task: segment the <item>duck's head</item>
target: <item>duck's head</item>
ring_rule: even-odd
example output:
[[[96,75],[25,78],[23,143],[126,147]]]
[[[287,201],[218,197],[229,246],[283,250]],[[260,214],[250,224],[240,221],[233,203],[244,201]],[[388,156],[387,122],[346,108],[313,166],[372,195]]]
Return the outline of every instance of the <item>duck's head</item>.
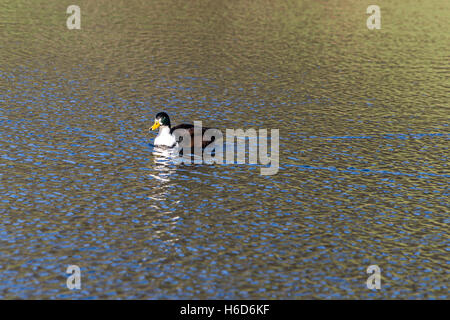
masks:
[[[162,127],[169,127],[170,129],[170,120],[168,115],[164,112],[160,112],[155,116],[155,120],[153,126],[149,129],[154,130],[155,130],[161,126]]]

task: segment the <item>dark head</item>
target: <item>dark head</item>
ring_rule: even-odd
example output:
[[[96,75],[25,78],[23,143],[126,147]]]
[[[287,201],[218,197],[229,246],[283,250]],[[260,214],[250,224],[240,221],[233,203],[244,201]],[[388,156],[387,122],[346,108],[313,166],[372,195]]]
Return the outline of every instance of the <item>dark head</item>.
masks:
[[[166,126],[170,128],[171,127],[170,122],[169,116],[164,112],[160,112],[155,116],[155,120],[154,124],[151,128],[151,130],[155,130],[161,126]]]

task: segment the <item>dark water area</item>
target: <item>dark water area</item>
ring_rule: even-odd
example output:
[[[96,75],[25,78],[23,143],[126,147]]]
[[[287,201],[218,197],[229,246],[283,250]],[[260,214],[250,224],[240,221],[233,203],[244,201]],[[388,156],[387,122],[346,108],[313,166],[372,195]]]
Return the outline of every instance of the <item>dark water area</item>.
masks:
[[[4,1],[0,5],[0,299],[70,299],[196,299],[425,298],[449,299],[449,183],[450,1],[376,1],[381,9],[381,30],[368,30],[366,9],[373,1],[80,1],[73,3],[81,7],[81,30],[67,30],[66,1]],[[279,172],[274,175],[260,175],[260,164],[175,165],[152,146],[156,134],[147,132],[157,112],[166,111],[174,124],[202,121],[204,125],[224,130],[228,128],[279,129]],[[80,266],[82,289],[71,291],[66,286],[68,264]],[[371,290],[366,287],[368,265],[381,267],[381,290]]]

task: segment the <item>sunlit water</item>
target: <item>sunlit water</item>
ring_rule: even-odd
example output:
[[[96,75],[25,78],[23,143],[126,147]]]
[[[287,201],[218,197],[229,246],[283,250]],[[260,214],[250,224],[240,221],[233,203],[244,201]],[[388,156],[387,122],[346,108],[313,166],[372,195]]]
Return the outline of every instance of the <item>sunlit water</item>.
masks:
[[[231,2],[141,1],[73,1],[82,8],[81,30],[66,29],[66,1],[2,1],[0,12],[0,214],[0,298],[151,298],[271,298],[290,299],[317,298],[448,298],[449,262],[448,204],[449,158],[449,59],[450,1],[377,1],[382,14],[382,30],[368,30],[366,9],[373,1],[235,1]],[[202,120],[204,125],[224,130],[228,128],[280,129],[280,166],[277,175],[261,176],[259,164],[177,165],[165,151],[152,147],[155,134],[146,132],[156,113],[165,110],[174,124]],[[66,267],[73,264],[81,267],[82,290],[70,291],[66,286]],[[374,264],[381,266],[382,288],[376,291],[366,288],[367,266]]]

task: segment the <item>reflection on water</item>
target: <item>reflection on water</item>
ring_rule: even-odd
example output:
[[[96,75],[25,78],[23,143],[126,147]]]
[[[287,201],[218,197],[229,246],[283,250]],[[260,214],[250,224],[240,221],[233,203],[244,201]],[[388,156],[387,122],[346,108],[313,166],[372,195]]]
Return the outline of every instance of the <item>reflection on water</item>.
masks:
[[[447,81],[449,70],[449,1],[407,2],[380,1],[382,30],[367,30],[366,23],[368,1],[306,1],[300,2],[266,1],[200,2],[180,4],[176,1],[76,1],[82,12],[81,30],[66,30],[66,3],[59,1],[14,1],[6,1],[0,11],[0,167],[0,298],[448,298],[448,182],[449,142]],[[151,145],[156,134],[147,135],[145,131],[159,111],[167,111],[174,125],[200,120],[206,128],[280,129],[279,172],[272,176],[260,175],[260,164],[176,164],[169,150],[159,150]],[[82,290],[67,290],[65,269],[73,263],[81,267]],[[366,289],[367,266],[379,264],[382,274],[382,290],[373,291]]]
[[[173,159],[178,155],[176,149],[172,148],[160,147],[154,146],[152,151],[153,157],[153,162],[150,167],[151,167],[151,173],[149,173],[149,177],[155,180],[155,185],[152,189],[152,193],[149,197],[153,204],[152,203],[151,207],[156,209],[160,209],[157,205],[159,201],[166,201],[168,196],[170,196],[169,191],[170,182],[171,182],[170,176],[176,172],[176,164]]]
[[[177,149],[173,148],[160,147],[154,146],[152,151],[153,157],[153,163],[152,167],[156,172],[156,174],[150,174],[150,176],[165,184],[170,182],[170,175],[176,171],[176,166],[174,166],[178,163],[174,160],[178,157],[178,153]]]

